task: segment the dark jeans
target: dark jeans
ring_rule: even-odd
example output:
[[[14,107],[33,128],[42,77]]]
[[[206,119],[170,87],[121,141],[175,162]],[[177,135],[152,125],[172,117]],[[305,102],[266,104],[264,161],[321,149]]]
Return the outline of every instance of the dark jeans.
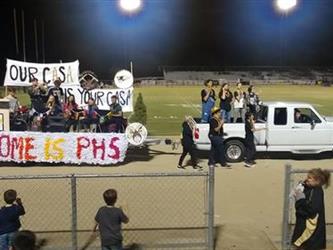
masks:
[[[71,127],[72,125],[73,127],[73,131],[76,131],[77,129],[77,127],[78,121],[73,119],[68,119],[67,121],[66,119],[65,128],[65,132],[69,132]]]
[[[184,159],[188,153],[189,155],[190,153],[191,161],[192,166],[196,166],[197,162],[197,159],[194,153],[194,145],[192,144],[186,145],[188,144],[184,144],[183,147],[183,151],[179,159],[178,165],[182,166]]]
[[[95,118],[90,118],[88,117],[83,119],[80,121],[81,125],[82,123],[85,129],[89,129],[91,127],[89,126],[93,124],[97,124],[99,123],[99,119]]]
[[[226,165],[225,152],[224,148],[223,137],[219,136],[209,136],[209,138],[211,142],[211,149],[210,151],[208,165],[214,165],[215,163],[219,163],[222,165]]]
[[[246,162],[251,163],[253,163],[255,159],[256,148],[253,140],[250,140],[246,139],[245,142],[245,152]]]
[[[0,249],[3,250],[9,250],[12,244],[12,241],[16,232],[16,231],[14,232],[0,235]]]

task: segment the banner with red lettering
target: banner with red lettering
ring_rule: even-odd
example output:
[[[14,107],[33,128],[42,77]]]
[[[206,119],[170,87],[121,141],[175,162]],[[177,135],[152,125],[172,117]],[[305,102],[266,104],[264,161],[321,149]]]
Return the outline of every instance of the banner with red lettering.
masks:
[[[59,78],[63,84],[79,85],[79,60],[73,62],[65,63],[60,63],[46,64],[25,62],[7,59],[7,68],[4,82],[4,86],[22,86],[26,87],[31,85],[32,79],[37,78],[39,83],[46,83],[52,85],[55,80]]]
[[[37,162],[60,163],[87,164],[102,165],[115,164],[124,161],[126,154],[128,143],[124,134],[112,133],[52,133],[30,132],[2,132],[0,135],[0,161],[7,162]]]

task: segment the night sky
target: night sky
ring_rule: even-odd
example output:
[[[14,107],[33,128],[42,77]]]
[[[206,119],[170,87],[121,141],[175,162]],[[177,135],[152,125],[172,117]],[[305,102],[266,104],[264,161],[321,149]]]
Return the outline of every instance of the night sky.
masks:
[[[45,22],[45,54],[46,62],[52,62],[80,60],[80,70],[94,70],[101,79],[112,79],[115,71],[122,68],[127,68],[130,60],[134,62],[135,77],[161,75],[160,66],[181,66],[179,70],[191,66],[333,66],[333,0],[299,0],[299,7],[287,15],[275,11],[274,0],[144,0],[144,7],[140,13],[130,16],[124,15],[119,9],[117,0],[27,0],[15,1],[1,0],[0,5],[1,14],[0,19],[1,38],[0,45],[0,78],[4,76],[6,58],[22,60],[21,10],[25,11],[27,61],[36,62],[33,26],[34,17],[38,21],[39,54],[38,62],[42,62],[41,21]],[[17,10],[18,18],[20,52],[16,54],[13,18],[13,7]]]

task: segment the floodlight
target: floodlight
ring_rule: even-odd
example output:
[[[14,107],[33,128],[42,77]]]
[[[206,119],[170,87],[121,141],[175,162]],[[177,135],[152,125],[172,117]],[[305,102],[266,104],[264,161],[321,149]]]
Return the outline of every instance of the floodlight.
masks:
[[[139,11],[141,9],[142,5],[142,1],[140,0],[120,0],[119,5],[121,9],[125,12],[129,13],[133,13]]]
[[[296,7],[297,3],[297,0],[276,0],[276,4],[279,10],[284,12],[288,12],[289,11]]]

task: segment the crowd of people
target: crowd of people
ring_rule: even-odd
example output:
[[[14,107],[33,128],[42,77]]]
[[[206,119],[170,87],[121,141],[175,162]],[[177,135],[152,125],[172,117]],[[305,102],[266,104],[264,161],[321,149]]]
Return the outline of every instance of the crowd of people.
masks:
[[[225,134],[223,128],[224,123],[244,123],[245,137],[245,167],[251,167],[255,166],[255,156],[256,150],[254,142],[254,132],[261,130],[255,127],[256,114],[259,108],[260,101],[259,97],[254,90],[254,86],[250,85],[246,91],[244,91],[241,83],[237,83],[233,94],[228,83],[222,84],[217,95],[212,80],[206,80],[204,83],[204,89],[201,90],[202,112],[201,119],[201,123],[209,123],[209,131],[208,135],[211,142],[211,150],[209,156],[208,165],[214,165],[219,164],[223,167],[228,168],[232,167],[226,162],[225,155],[224,142],[223,138]],[[186,155],[190,153],[192,168],[200,170],[203,168],[197,164],[197,159],[194,151],[193,128],[190,128],[187,116],[183,124],[182,141],[183,151],[177,166],[180,169],[185,169],[183,162]],[[219,107],[217,104],[219,99]]]
[[[90,132],[99,130],[99,132],[124,132],[124,128],[126,121],[123,117],[122,107],[118,102],[118,98],[115,94],[111,98],[111,104],[108,112],[103,111],[98,109],[94,99],[90,97],[84,106],[80,106],[76,103],[74,95],[69,95],[65,97],[65,93],[61,86],[62,82],[58,79],[54,81],[54,86],[48,88],[46,84],[38,82],[38,79],[34,78],[28,90],[31,103],[31,107],[22,107],[17,97],[15,88],[8,88],[8,94],[5,98],[9,100],[10,108],[11,130],[16,131],[23,131],[27,130],[36,131],[51,132],[88,131]],[[56,118],[60,123],[54,131],[52,129],[52,121]]]
[[[36,250],[41,249],[44,245],[48,245],[45,239],[37,241],[36,236],[32,231],[26,230],[19,231],[21,227],[20,217],[25,215],[25,209],[21,200],[18,196],[16,190],[12,189],[5,191],[3,196],[6,204],[0,208],[0,250]],[[97,230],[99,231],[101,243],[101,250],[123,250],[123,237],[121,231],[121,223],[129,223],[129,219],[121,207],[115,207],[118,195],[116,189],[108,189],[103,194],[103,198],[106,204],[106,205],[98,209],[95,218],[95,225],[91,236],[84,245],[79,249],[83,250],[87,249],[94,241],[97,237]],[[132,245],[131,249],[135,249]]]

